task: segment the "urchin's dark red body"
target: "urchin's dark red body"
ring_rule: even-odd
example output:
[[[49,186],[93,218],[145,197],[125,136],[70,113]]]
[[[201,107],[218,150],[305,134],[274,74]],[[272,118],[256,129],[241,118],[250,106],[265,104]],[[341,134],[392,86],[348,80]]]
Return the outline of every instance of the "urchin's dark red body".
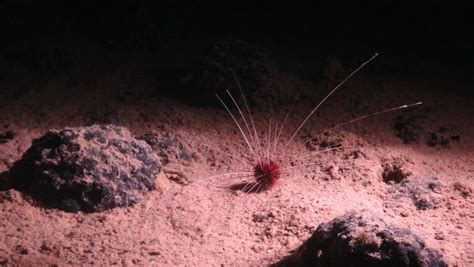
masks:
[[[274,162],[270,160],[268,161],[262,161],[257,164],[254,168],[254,175],[257,181],[258,182],[256,183],[261,185],[257,191],[264,191],[270,188],[275,185],[280,177],[281,173],[279,166]]]

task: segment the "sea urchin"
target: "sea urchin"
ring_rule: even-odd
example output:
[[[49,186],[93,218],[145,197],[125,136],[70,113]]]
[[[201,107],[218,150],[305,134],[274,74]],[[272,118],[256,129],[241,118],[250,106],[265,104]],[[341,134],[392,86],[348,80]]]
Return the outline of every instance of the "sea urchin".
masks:
[[[254,175],[256,179],[256,183],[261,185],[259,191],[264,191],[270,188],[274,185],[275,185],[278,180],[280,177],[281,173],[279,165],[277,164],[273,161],[270,160],[266,162],[259,162],[254,168]]]
[[[226,91],[236,108],[240,116],[241,123],[219,95],[215,95],[225,108],[236,125],[248,147],[249,152],[253,156],[255,164],[252,171],[248,171],[232,172],[209,177],[198,182],[224,176],[243,175],[237,178],[245,178],[244,183],[239,183],[232,188],[237,188],[247,193],[254,192],[258,193],[272,188],[279,181],[282,172],[292,169],[315,165],[316,163],[293,165],[293,163],[281,167],[273,160],[279,144],[279,139],[288,117],[288,113],[278,131],[278,126],[272,131],[271,119],[268,125],[268,131],[261,143],[259,135],[250,111],[249,107],[242,89],[235,73],[231,69],[242,97],[248,117],[246,117],[240,106],[232,95],[228,89]],[[370,59],[366,61],[351,73],[326,95],[324,99],[316,106],[312,110],[299,125],[283,147],[283,153],[276,157],[284,156],[280,162],[299,160],[315,154],[330,151],[337,149],[340,146],[333,146],[294,157],[292,153],[287,153],[287,150],[298,134],[312,116],[325,101],[350,78],[371,61],[379,55],[376,52]],[[385,113],[410,107],[422,104],[422,101],[417,103],[395,107],[376,112],[347,121],[321,131],[320,133],[324,133],[354,122]],[[309,137],[303,144],[313,140]]]

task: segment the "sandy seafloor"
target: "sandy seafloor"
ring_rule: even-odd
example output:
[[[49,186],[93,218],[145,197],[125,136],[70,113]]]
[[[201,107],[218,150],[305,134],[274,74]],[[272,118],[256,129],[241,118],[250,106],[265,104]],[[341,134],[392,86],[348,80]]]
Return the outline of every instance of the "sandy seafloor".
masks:
[[[114,86],[100,92],[65,92],[60,90],[66,82],[60,77],[43,86],[15,98],[3,97],[0,110],[0,130],[15,132],[14,138],[0,144],[0,172],[6,171],[22,156],[33,140],[50,129],[81,126],[96,122],[96,117],[107,116],[107,122],[127,127],[137,136],[146,133],[175,136],[186,150],[195,156],[186,161],[172,157],[158,178],[159,190],[150,192],[144,201],[132,207],[115,209],[97,214],[75,214],[41,208],[16,190],[0,192],[0,265],[125,265],[167,266],[176,265],[199,266],[260,266],[275,262],[287,255],[309,237],[317,226],[351,210],[369,209],[390,223],[410,229],[424,240],[429,247],[439,250],[450,266],[474,266],[474,192],[474,114],[473,99],[464,95],[466,84],[461,81],[435,81],[419,77],[410,79],[395,76],[373,77],[361,74],[330,98],[307,124],[286,151],[282,151],[294,130],[320,98],[305,98],[296,107],[260,104],[252,107],[253,119],[262,139],[271,120],[273,127],[283,121],[287,110],[292,110],[272,158],[281,166],[311,165],[284,171],[277,185],[266,192],[247,194],[229,187],[240,180],[224,176],[197,183],[193,183],[220,173],[252,171],[254,160],[237,128],[223,108],[190,106],[171,99],[158,98],[142,99],[125,104],[113,99]],[[355,123],[330,132],[309,147],[301,144],[306,136],[314,137],[320,129],[372,112],[418,101],[425,103],[405,112],[399,111]],[[401,114],[418,118],[415,123],[423,128],[419,142],[405,144],[395,134],[393,123]],[[403,162],[404,171],[409,172],[406,185],[385,183],[382,178],[384,163]],[[460,138],[446,145],[427,146],[425,136],[443,126]],[[299,156],[320,148],[319,144],[324,141],[342,144],[340,149],[295,160]],[[93,85],[98,88],[110,86],[109,81]],[[416,207],[423,197],[427,208]],[[314,84],[302,83],[309,88]]]

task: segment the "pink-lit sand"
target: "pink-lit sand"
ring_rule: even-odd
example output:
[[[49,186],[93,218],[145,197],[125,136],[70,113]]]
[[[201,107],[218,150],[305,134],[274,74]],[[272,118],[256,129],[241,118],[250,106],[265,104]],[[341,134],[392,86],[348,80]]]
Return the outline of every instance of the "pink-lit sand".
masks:
[[[31,204],[27,197],[14,190],[0,193],[0,265],[128,265],[249,266],[266,265],[280,260],[307,239],[318,225],[351,210],[368,209],[382,216],[387,222],[410,229],[424,240],[428,246],[440,251],[450,266],[474,266],[474,191],[474,110],[469,100],[452,94],[437,93],[430,84],[387,80],[381,85],[356,79],[331,98],[308,124],[286,151],[282,149],[294,130],[317,100],[308,99],[292,113],[274,155],[302,155],[309,152],[300,136],[311,135],[332,124],[385,108],[422,101],[425,105],[414,108],[427,117],[423,123],[426,129],[455,125],[460,135],[460,142],[451,142],[448,147],[429,147],[422,141],[417,144],[405,144],[393,134],[392,121],[401,111],[366,120],[334,131],[327,138],[340,143],[341,149],[294,161],[293,165],[310,164],[314,165],[283,171],[276,187],[262,193],[246,193],[228,188],[240,179],[231,180],[224,176],[199,183],[195,182],[217,174],[253,170],[253,158],[233,122],[223,109],[189,107],[170,100],[150,101],[129,105],[107,102],[108,95],[57,96],[54,92],[31,93],[18,102],[4,104],[1,109],[0,122],[18,135],[13,140],[0,145],[0,172],[7,171],[29,146],[32,140],[51,128],[83,125],[88,111],[100,110],[105,102],[115,115],[113,123],[128,127],[135,135],[154,132],[175,134],[198,158],[188,162],[171,161],[157,179],[159,190],[150,192],[145,200],[133,207],[116,209],[96,214],[74,214],[45,209]],[[434,207],[419,211],[409,197],[389,192],[395,185],[384,183],[382,179],[383,163],[401,161],[406,171],[410,172],[409,183],[423,185],[432,180],[438,181],[442,186],[429,194],[439,201]],[[263,133],[267,129],[270,116],[273,124],[283,122],[284,110],[268,110],[262,106],[252,114],[258,129]],[[292,163],[283,157],[273,156],[282,168]],[[58,102],[54,99],[69,98],[68,102]],[[37,103],[38,98],[44,98],[43,103]]]

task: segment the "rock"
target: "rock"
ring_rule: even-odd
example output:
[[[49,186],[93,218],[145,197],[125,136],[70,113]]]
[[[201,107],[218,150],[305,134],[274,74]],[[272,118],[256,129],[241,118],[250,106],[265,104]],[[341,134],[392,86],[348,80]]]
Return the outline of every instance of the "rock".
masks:
[[[336,164],[332,164],[328,166],[324,168],[323,167],[323,171],[327,173],[332,178],[330,179],[336,180],[340,180],[342,179],[342,175],[340,174],[340,170],[338,166]]]
[[[433,131],[428,133],[426,137],[426,144],[429,146],[433,147],[437,146],[448,147],[451,142],[460,142],[460,138],[461,138],[457,128],[456,126],[446,127],[442,126],[437,128],[437,129]]]
[[[428,181],[428,187],[432,192],[440,194],[442,191],[442,184],[435,178]]]
[[[401,203],[405,199],[409,199],[413,204],[417,210],[424,210],[435,209],[439,207],[443,203],[443,199],[441,195],[435,191],[436,189],[439,193],[443,185],[439,181],[433,180],[424,181],[423,179],[417,178],[410,181],[405,181],[395,185],[388,190],[388,191],[392,197],[397,203]]]
[[[11,189],[11,190],[0,191],[0,203],[10,202],[21,203],[23,199],[23,198],[20,192]]]
[[[144,197],[146,192],[155,189],[155,178],[160,172],[162,167],[158,158],[149,145],[143,141],[135,139],[126,128],[112,125],[94,125],[88,127],[70,128],[50,131],[38,139],[34,140],[30,148],[26,151],[21,160],[17,161],[8,174],[10,183],[13,187],[30,195],[36,200],[47,207],[56,208],[69,212],[99,212],[116,207],[131,206],[138,202]]]
[[[467,199],[468,198],[472,195],[472,191],[474,191],[467,185],[463,184],[459,182],[455,182],[452,186],[454,190],[455,191],[459,193],[462,197]]]
[[[238,39],[223,39],[215,42],[207,49],[193,65],[193,69],[180,79],[180,91],[186,95],[186,99],[182,99],[192,104],[208,104],[221,105],[213,93],[218,93],[222,95],[226,95],[225,89],[229,89],[237,97],[240,93],[232,71],[236,74],[242,89],[250,102],[261,88],[271,80],[271,76],[273,65],[265,51],[258,46]]]
[[[344,135],[343,135],[339,133],[329,133],[325,132],[319,134],[315,136],[309,135],[304,137],[304,141],[306,149],[309,151],[314,151],[326,149],[339,148],[343,146],[342,142],[343,142]]]
[[[386,224],[383,220],[377,217],[368,210],[364,210],[359,213],[352,211],[327,223],[321,224],[309,239],[298,248],[294,253],[273,266],[431,266],[448,266],[437,251],[426,247],[423,241],[409,230]]]
[[[163,165],[167,165],[169,163],[173,160],[175,160],[185,165],[189,165],[193,161],[197,160],[197,156],[180,136],[170,133],[161,134],[155,133],[146,133],[136,138],[146,142],[155,152],[160,158]]]
[[[17,135],[13,132],[11,131],[7,131],[3,133],[0,133],[0,144],[2,144],[6,143],[14,138]]]
[[[418,143],[424,131],[422,125],[425,118],[422,116],[411,113],[406,112],[396,117],[393,123],[393,127],[396,136],[400,138],[405,144]]]
[[[395,118],[393,123],[393,127],[396,136],[400,138],[405,144],[418,143],[423,139],[424,139],[426,145],[433,147],[447,147],[454,142],[459,143],[461,140],[461,136],[457,127],[452,125],[448,126],[428,127],[425,122],[428,116],[415,113],[416,112],[404,112],[403,114]],[[427,126],[425,128],[421,125]]]
[[[383,170],[382,174],[382,178],[385,183],[400,183],[405,180],[412,174],[411,172],[407,170],[405,162],[402,158],[396,158],[392,160],[384,160],[382,166]]]

